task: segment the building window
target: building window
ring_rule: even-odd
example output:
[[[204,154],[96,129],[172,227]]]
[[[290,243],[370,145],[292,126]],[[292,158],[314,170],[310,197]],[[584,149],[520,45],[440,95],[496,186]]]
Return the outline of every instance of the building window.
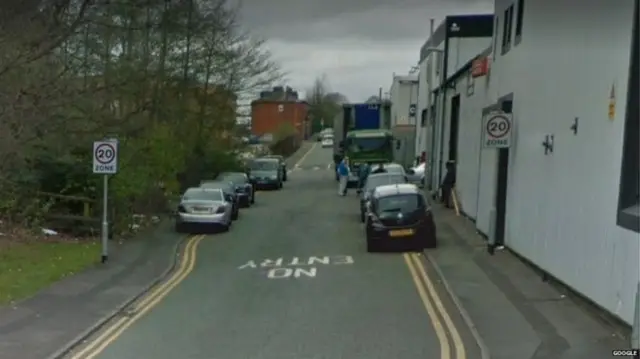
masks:
[[[518,0],[517,7],[516,22],[515,35],[514,46],[518,45],[520,42],[522,38],[523,23],[524,11],[524,0]]]
[[[512,4],[504,12],[503,34],[502,35],[502,55],[504,55],[510,50],[511,44],[512,33],[513,13],[514,8]]]
[[[640,233],[640,147],[639,143],[640,137],[640,115],[638,99],[640,95],[639,84],[640,79],[639,72],[639,65],[640,61],[638,41],[638,0],[636,0],[632,39],[632,49],[631,53],[628,86],[622,162],[617,222],[619,226]]]

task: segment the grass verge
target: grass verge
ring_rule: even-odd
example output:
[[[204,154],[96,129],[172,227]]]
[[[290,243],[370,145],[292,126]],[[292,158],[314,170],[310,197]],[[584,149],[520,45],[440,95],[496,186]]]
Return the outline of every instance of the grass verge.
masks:
[[[99,242],[84,242],[70,241],[68,242],[42,242],[16,243],[0,248],[0,305],[25,298],[34,294],[43,288],[63,278],[76,273],[98,262],[100,250]]]

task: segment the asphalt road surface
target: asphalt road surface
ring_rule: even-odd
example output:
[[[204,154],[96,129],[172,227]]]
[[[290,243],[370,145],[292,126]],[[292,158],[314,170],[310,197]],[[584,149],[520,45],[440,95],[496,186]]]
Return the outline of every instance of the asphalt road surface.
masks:
[[[331,150],[315,145],[292,170],[283,190],[258,193],[256,205],[243,211],[229,233],[193,237],[186,246],[186,254],[175,279],[117,320],[68,357],[72,358],[123,359],[420,359],[481,359],[475,341],[435,276],[419,254],[368,254],[365,250],[363,228],[359,221],[358,203],[354,191],[347,197],[337,197],[337,186],[330,168]]]

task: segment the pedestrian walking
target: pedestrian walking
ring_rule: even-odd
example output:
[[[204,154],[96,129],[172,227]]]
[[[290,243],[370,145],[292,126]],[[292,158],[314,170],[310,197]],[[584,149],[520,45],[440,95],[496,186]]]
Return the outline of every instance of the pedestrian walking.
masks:
[[[339,185],[338,194],[341,196],[346,196],[347,192],[347,187],[349,174],[348,157],[345,156],[339,164],[337,170],[339,177]]]

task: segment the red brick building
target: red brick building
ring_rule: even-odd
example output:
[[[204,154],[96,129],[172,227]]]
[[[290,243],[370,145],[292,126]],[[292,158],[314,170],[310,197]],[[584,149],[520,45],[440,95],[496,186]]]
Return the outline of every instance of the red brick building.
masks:
[[[297,93],[287,87],[286,91],[281,87],[276,87],[272,92],[263,92],[260,99],[256,100],[251,103],[251,133],[257,136],[262,136],[266,134],[271,134],[275,136],[282,130],[283,126],[289,126],[293,128],[300,140],[308,137],[308,104],[298,99]]]

